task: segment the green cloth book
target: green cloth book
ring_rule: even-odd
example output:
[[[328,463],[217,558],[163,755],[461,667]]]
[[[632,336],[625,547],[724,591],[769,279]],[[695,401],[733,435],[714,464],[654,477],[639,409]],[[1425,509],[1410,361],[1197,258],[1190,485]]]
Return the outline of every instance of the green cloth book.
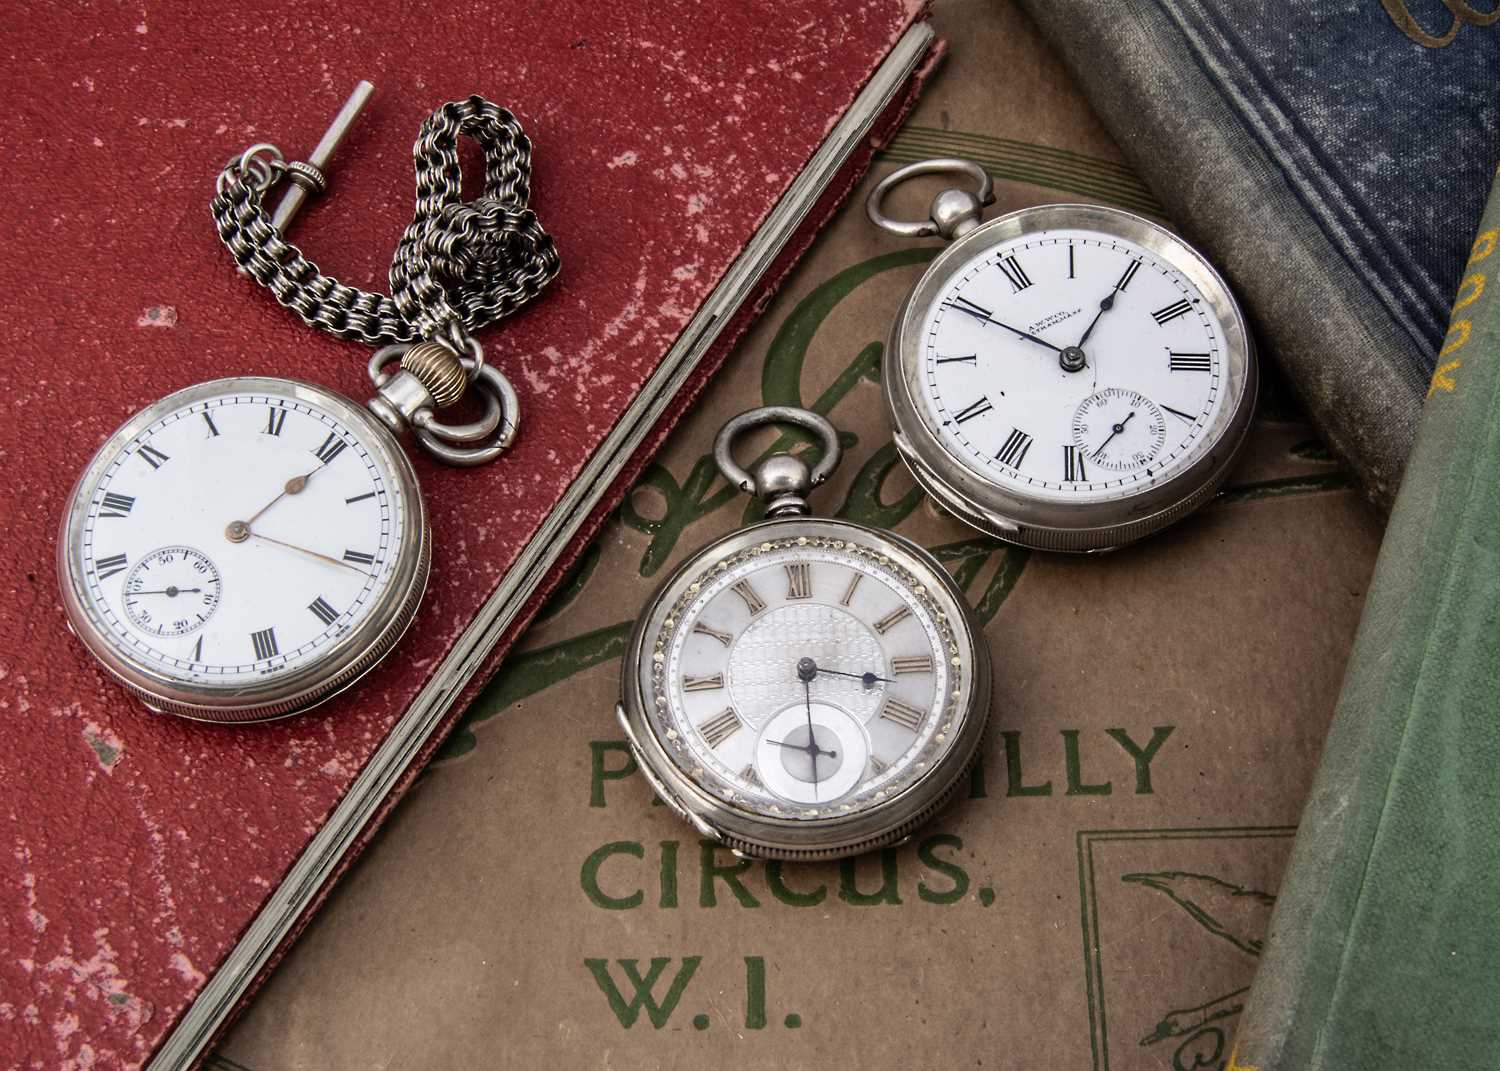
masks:
[[[1269,934],[1227,1071],[1312,1071],[1500,1067],[1500,677],[1500,186],[1497,181],[1474,242],[1432,378],[1417,441],[1391,516],[1335,715],[1270,926]]]

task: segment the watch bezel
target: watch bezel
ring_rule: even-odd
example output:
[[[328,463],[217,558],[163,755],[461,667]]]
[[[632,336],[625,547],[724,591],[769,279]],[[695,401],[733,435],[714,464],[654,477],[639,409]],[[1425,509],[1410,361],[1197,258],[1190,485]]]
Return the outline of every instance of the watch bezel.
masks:
[[[765,521],[732,533],[705,546],[680,564],[652,595],[635,626],[626,653],[622,675],[620,716],[637,762],[663,798],[701,830],[746,855],[786,859],[834,858],[873,849],[902,839],[944,805],[975,758],[989,713],[991,678],[990,653],[961,589],[942,566],[918,545],[897,534],[843,520],[801,517]],[[969,673],[955,675],[958,694],[947,699],[954,724],[952,742],[929,767],[889,799],[851,814],[812,818],[781,818],[750,811],[721,799],[687,774],[660,737],[648,711],[654,699],[652,674],[643,670],[653,653],[649,648],[662,629],[665,617],[706,569],[760,545],[797,537],[838,539],[876,548],[920,581],[950,625],[953,644]]]
[[[1153,533],[1202,504],[1223,480],[1244,441],[1254,410],[1259,381],[1254,348],[1243,314],[1223,278],[1200,253],[1175,233],[1149,220],[1119,209],[1079,203],[1028,207],[988,221],[949,245],[930,265],[899,307],[883,362],[883,384],[898,451],[917,481],[949,510],[974,527],[1007,541],[1039,549],[1086,551],[1112,548]],[[1188,279],[1208,302],[1224,333],[1223,405],[1202,431],[1193,461],[1170,477],[1108,499],[1075,502],[1030,496],[984,477],[937,436],[925,415],[920,396],[922,326],[926,311],[961,265],[990,248],[1049,231],[1074,228],[1095,231],[1133,243],[1163,259]]]
[[[58,571],[64,607],[72,631],[111,676],[139,697],[150,709],[199,721],[236,724],[285,717],[305,710],[347,688],[377,664],[408,628],[425,591],[430,568],[430,530],[415,470],[390,431],[362,407],[334,392],[303,381],[280,377],[246,376],[217,379],[182,388],[139,411],[110,435],[94,454],[73,487],[61,525],[58,548]],[[186,682],[171,677],[148,664],[130,658],[108,638],[107,627],[97,618],[87,593],[80,535],[97,482],[119,452],[146,428],[171,412],[217,396],[258,392],[311,404],[333,415],[367,444],[377,444],[390,459],[389,476],[405,503],[406,512],[389,579],[359,624],[304,666],[260,681],[223,684]]]

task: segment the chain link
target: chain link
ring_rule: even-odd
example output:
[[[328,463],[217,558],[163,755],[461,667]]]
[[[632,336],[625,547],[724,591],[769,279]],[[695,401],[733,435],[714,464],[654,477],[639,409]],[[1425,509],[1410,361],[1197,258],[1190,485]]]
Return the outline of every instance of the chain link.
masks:
[[[468,333],[520,309],[559,272],[559,259],[553,242],[529,208],[531,143],[510,112],[476,95],[443,105],[424,122],[413,148],[416,179],[416,210],[397,247],[390,271],[391,297],[350,287],[325,274],[273,228],[263,197],[288,169],[274,146],[259,145],[230,161],[219,175],[211,207],[219,235],[240,268],[307,323],[344,339],[375,345],[431,339],[468,358],[478,349]],[[471,203],[462,202],[458,136],[472,136],[483,148],[485,167],[484,195]]]

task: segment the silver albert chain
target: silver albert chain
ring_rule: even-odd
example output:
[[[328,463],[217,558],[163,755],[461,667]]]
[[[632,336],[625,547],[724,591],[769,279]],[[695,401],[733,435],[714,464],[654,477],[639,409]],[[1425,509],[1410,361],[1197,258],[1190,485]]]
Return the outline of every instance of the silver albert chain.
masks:
[[[398,436],[410,428],[426,451],[446,463],[469,466],[493,460],[513,441],[518,425],[518,399],[507,378],[487,362],[473,331],[522,308],[559,272],[559,259],[553,242],[529,207],[531,142],[510,112],[477,95],[445,104],[425,119],[413,148],[416,179],[416,213],[400,239],[390,270],[391,296],[354,289],[326,275],[285,237],[286,229],[307,198],[327,190],[327,163],[374,89],[362,80],[306,161],[288,161],[275,145],[258,142],[228,162],[219,175],[211,208],[219,235],[243,273],[268,288],[280,304],[296,312],[304,322],[341,338],[379,346],[367,367],[377,395],[366,404]],[[463,202],[457,144],[459,134],[478,141],[485,157],[484,192],[472,202]],[[435,413],[456,403],[472,384],[479,388],[486,410],[477,422],[458,425],[441,423]],[[290,184],[273,216],[265,208],[266,196],[282,181]],[[387,370],[399,358],[399,371]]]

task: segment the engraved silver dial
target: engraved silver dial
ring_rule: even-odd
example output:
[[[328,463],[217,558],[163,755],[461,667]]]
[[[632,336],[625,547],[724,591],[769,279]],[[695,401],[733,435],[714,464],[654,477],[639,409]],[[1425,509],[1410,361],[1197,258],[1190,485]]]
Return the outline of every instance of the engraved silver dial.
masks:
[[[688,810],[704,806],[740,849],[771,855],[837,854],[879,842],[938,806],[972,757],[987,711],[988,653],[977,647],[967,611],[947,575],[920,550],[892,535],[833,520],[770,521],[707,548],[671,579],[640,620],[625,691],[626,708],[640,713],[628,722],[644,763],[679,789],[665,794]]]

